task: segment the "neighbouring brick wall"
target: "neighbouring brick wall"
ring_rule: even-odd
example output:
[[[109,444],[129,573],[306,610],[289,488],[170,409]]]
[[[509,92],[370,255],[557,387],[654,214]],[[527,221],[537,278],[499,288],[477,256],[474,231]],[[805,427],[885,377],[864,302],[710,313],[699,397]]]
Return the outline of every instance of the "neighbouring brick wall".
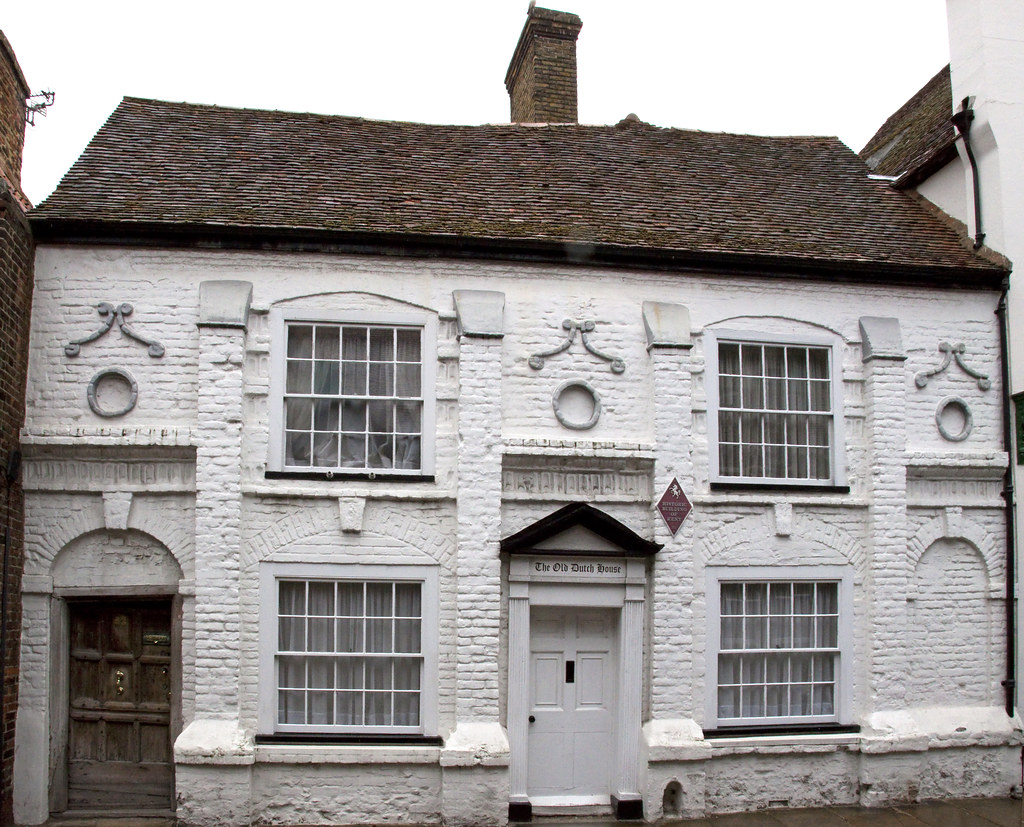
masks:
[[[28,352],[29,312],[31,302],[33,245],[31,233],[21,205],[0,181],[0,468],[5,469],[10,452],[18,446],[20,428],[24,420],[26,373]],[[4,524],[0,529],[11,531],[7,578],[3,585],[7,597],[7,632],[4,641],[3,709],[0,725],[3,729],[3,750],[0,777],[2,784],[0,803],[0,823],[11,823],[11,782],[13,762],[15,721],[17,712],[19,645],[21,625],[21,578],[23,566],[23,501],[20,483],[16,481],[4,494]]]
[[[0,467],[5,468],[10,451],[18,446],[19,431],[24,419],[29,312],[31,299],[33,246],[31,233],[24,213],[25,199],[20,190],[22,155],[25,125],[25,101],[29,91],[10,44],[0,31]],[[19,644],[21,625],[21,578],[23,567],[23,503],[20,483],[5,489],[3,535],[10,532],[7,576],[1,586],[6,599],[6,635],[3,641],[3,673],[0,677],[0,728],[2,735],[0,754],[0,824],[12,823],[12,781],[15,723],[17,711]]]
[[[25,125],[25,102],[30,92],[9,42],[0,31],[0,177],[6,180],[16,189],[20,190],[21,172]]]

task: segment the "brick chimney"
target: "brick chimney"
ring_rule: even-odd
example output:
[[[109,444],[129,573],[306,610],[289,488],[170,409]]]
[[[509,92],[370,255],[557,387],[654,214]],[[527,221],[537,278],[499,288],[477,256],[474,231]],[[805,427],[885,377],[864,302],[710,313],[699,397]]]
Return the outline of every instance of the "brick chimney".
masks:
[[[505,84],[510,96],[511,108],[512,123],[578,123],[576,41],[582,26],[581,19],[575,14],[538,8],[531,3],[526,23],[521,34],[506,75]]]
[[[30,91],[16,59],[14,52],[5,36],[0,30],[0,179],[6,182],[15,193],[21,195],[21,171],[26,122],[26,101]]]

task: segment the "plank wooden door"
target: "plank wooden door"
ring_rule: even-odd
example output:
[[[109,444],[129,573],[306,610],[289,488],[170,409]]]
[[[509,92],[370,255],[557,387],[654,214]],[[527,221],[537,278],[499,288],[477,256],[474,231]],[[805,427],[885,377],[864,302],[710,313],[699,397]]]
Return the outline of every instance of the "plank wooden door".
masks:
[[[70,678],[68,808],[72,810],[172,809],[173,767],[170,736],[171,646],[171,601],[106,601],[70,603]]]

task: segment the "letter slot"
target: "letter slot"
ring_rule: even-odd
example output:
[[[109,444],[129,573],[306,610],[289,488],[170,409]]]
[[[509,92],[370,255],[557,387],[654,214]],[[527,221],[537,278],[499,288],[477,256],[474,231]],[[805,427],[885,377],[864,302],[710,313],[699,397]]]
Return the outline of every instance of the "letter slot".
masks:
[[[574,683],[575,679],[575,662],[572,660],[567,660],[565,664],[565,679],[566,683]]]

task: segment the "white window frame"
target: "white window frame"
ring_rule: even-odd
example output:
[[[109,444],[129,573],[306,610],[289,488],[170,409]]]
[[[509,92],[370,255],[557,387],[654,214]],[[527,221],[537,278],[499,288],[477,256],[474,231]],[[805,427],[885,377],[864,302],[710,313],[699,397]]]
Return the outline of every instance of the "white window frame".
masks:
[[[743,330],[720,329],[706,332],[706,357],[705,378],[708,418],[708,457],[710,482],[744,485],[768,485],[782,487],[840,487],[846,485],[845,446],[843,403],[843,380],[840,344],[835,337],[808,335],[793,335],[765,334]],[[719,341],[730,343],[774,345],[828,349],[831,392],[830,457],[830,478],[805,479],[782,477],[731,476],[721,473],[719,451],[719,414],[720,410],[719,387]]]
[[[731,566],[727,567],[708,567],[707,572],[707,650],[708,655],[705,718],[705,729],[724,727],[785,727],[828,724],[848,725],[852,719],[853,601],[853,576],[850,568],[843,566],[768,566],[756,567]],[[726,583],[773,583],[836,583],[838,604],[837,652],[836,657],[834,711],[833,715],[737,717],[721,719],[718,714],[719,656],[721,649],[721,584]]]
[[[367,478],[386,477],[428,477],[434,474],[435,458],[436,422],[437,318],[431,313],[403,313],[339,312],[300,310],[286,310],[275,308],[270,313],[271,353],[270,405],[267,470],[274,472]],[[344,324],[373,326],[414,327],[421,330],[421,395],[423,404],[420,467],[411,469],[395,468],[351,468],[311,466],[286,466],[285,461],[285,431],[284,408],[286,371],[287,327],[289,323],[318,324]]]
[[[337,735],[437,735],[439,618],[438,567],[431,565],[372,565],[305,563],[263,563],[260,569],[258,732],[262,735],[295,734]],[[420,685],[420,724],[416,727],[386,726],[360,726],[301,724],[282,724],[277,721],[278,655],[278,624],[279,580],[308,580],[405,583],[419,583],[421,587],[421,639],[422,669]]]

